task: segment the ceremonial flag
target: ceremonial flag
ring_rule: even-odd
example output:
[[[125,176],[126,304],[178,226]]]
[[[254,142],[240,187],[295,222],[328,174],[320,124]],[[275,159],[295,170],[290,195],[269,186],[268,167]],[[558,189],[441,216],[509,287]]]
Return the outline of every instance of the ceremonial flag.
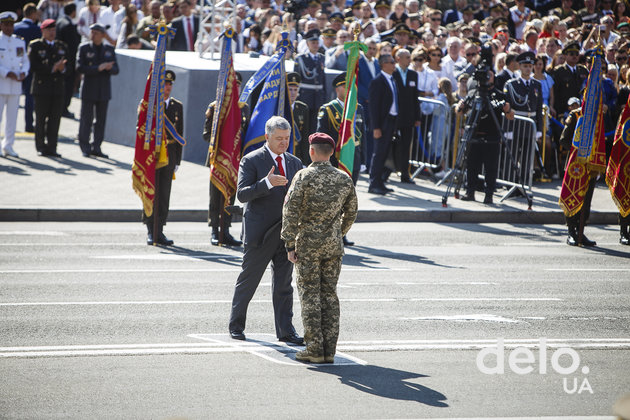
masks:
[[[578,119],[560,194],[559,204],[567,217],[573,216],[582,208],[584,201],[584,196],[588,188],[589,180],[592,173],[603,173],[605,169],[605,137],[603,115],[602,84],[602,71],[603,49],[600,44],[596,49],[592,59],[593,61],[589,75],[582,104],[582,115]]]
[[[288,98],[288,91],[284,61],[284,57],[291,48],[291,44],[288,38],[288,33],[283,32],[275,53],[252,78],[248,80],[239,99],[242,102],[246,102],[255,87],[264,81],[264,84],[252,113],[243,148],[243,156],[262,146],[265,140],[265,123],[273,116],[284,116],[289,122],[290,126],[294,127],[292,112]],[[296,137],[294,128],[291,132],[291,137],[288,152],[293,153]]]
[[[343,111],[336,148],[336,157],[339,163],[339,168],[343,170],[351,177],[354,165],[355,145],[355,120],[358,101],[358,95],[357,82],[359,69],[358,64],[361,49],[365,54],[367,51],[367,46],[357,40],[357,35],[355,35],[355,40],[344,44],[344,49],[349,52],[346,75],[346,92]]]
[[[238,101],[239,90],[233,64],[232,47],[232,39],[235,33],[232,28],[228,28],[223,34],[223,45],[221,55],[221,64],[217,84],[217,91],[208,156],[208,162],[210,166],[210,182],[221,191],[225,199],[225,203],[229,203],[229,199],[235,194],[241,153],[241,112]]]
[[[145,92],[138,111],[138,121],[136,129],[135,155],[132,167],[132,187],[142,200],[145,216],[150,217],[153,213],[153,204],[155,193],[155,170],[167,165],[168,159],[166,154],[164,104],[164,87],[165,57],[167,37],[172,37],[175,31],[162,22],[158,24],[150,27],[153,34],[157,32],[157,45],[145,87]]]
[[[613,200],[617,206],[622,217],[627,217],[630,213],[630,99],[624,109],[619,121],[606,172],[606,182],[609,187]]]

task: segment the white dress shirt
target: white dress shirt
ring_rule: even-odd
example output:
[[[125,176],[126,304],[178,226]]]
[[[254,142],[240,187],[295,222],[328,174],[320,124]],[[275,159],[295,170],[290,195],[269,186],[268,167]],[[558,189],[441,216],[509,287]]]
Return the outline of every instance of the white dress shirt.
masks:
[[[276,160],[278,156],[280,156],[282,160],[282,166],[284,170],[286,177],[287,171],[286,160],[284,154],[280,155],[275,154],[268,146],[265,142],[264,148],[265,147],[270,154],[274,162],[274,164],[278,164]],[[273,186],[270,181],[268,176],[264,178],[268,189],[272,189],[274,187]]]

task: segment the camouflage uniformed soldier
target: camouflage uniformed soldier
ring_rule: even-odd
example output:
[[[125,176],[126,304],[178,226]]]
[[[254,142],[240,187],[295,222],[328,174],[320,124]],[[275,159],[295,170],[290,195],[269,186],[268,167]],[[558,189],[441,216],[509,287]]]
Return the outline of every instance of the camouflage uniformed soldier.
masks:
[[[301,80],[299,73],[292,72],[287,74],[287,80],[289,92],[289,98],[291,103],[295,125],[297,125],[296,130],[299,134],[299,141],[294,153],[302,162],[306,166],[310,164],[308,137],[310,133],[310,124],[309,115],[310,111],[307,105],[304,102],[296,100],[299,94],[299,87]]]
[[[232,217],[231,214],[220,208],[222,193],[212,182],[209,182],[209,202],[208,225],[212,227],[211,240],[211,245],[217,245],[238,246],[243,245],[241,241],[233,237],[229,232]],[[212,125],[216,101],[214,101],[208,105],[202,138],[207,142],[210,142],[211,138]],[[241,138],[244,139],[247,128],[249,124],[250,114],[250,110],[248,104],[244,102],[239,102],[239,107],[241,110]],[[220,214],[223,210],[223,237],[220,242]],[[236,72],[237,82],[240,90],[242,81],[242,77],[240,73]],[[234,205],[234,195],[230,200],[229,205]]]
[[[314,363],[333,363],[339,331],[339,302],[336,291],[336,287],[341,268],[343,252],[342,236],[348,232],[357,215],[357,198],[353,183],[347,175],[330,164],[330,159],[335,147],[335,142],[331,137],[323,133],[314,133],[309,138],[310,148],[309,152],[313,163],[296,174],[286,197],[283,212],[281,237],[285,242],[289,260],[295,264],[297,275],[297,283],[302,309],[302,317],[305,333],[306,349],[296,354],[296,359]]]
[[[324,55],[318,52],[320,31],[316,29],[314,29],[305,33],[305,37],[309,51],[303,54],[298,55],[295,59],[294,71],[298,73],[301,78],[301,82],[300,86],[301,90],[299,98],[302,101],[310,108],[309,121],[310,125],[309,132],[315,132],[316,113],[324,102],[327,96],[327,90],[325,84],[325,76],[324,69],[325,59]]]

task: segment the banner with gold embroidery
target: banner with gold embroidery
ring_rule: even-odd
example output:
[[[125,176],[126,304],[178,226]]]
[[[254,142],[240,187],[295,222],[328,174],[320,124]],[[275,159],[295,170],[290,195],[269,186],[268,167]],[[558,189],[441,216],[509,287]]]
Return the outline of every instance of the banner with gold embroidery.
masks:
[[[625,106],[622,114],[620,117],[606,172],[606,182],[609,187],[613,200],[617,206],[622,217],[627,217],[630,213],[630,97],[628,102]]]
[[[149,218],[153,213],[153,203],[155,195],[155,171],[168,164],[165,139],[164,90],[165,57],[167,38],[174,36],[175,30],[167,26],[163,21],[158,24],[150,27],[152,33],[157,33],[157,45],[153,61],[150,68],[145,87],[144,95],[139,106],[137,123],[134,161],[132,167],[132,186],[134,190],[142,200],[144,213]]]

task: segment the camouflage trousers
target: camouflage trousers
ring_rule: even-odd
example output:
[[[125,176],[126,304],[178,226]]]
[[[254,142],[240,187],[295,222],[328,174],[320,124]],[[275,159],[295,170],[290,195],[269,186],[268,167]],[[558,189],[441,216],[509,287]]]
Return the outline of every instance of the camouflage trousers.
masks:
[[[304,337],[308,352],[317,356],[331,356],[335,354],[339,331],[339,318],[340,314],[339,301],[337,296],[336,287],[340,272],[342,261],[342,256],[326,259],[319,259],[307,258],[300,256],[295,266],[297,275],[296,281],[301,305],[302,320],[305,332]]]

